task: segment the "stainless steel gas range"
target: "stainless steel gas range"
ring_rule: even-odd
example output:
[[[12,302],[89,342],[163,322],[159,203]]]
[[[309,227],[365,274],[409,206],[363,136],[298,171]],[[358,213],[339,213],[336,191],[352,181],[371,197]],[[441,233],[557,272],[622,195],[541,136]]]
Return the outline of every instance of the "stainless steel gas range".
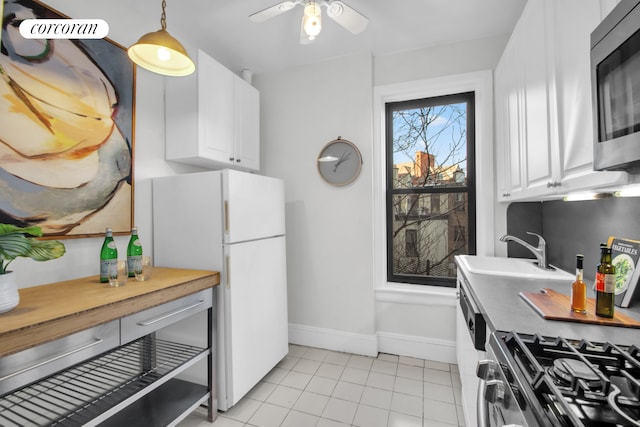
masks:
[[[511,426],[541,427],[623,426],[640,427],[640,329],[573,322],[548,320],[535,311],[520,295],[542,289],[552,289],[559,293],[569,294],[572,276],[549,279],[490,275],[473,273],[462,260],[457,259],[458,268],[457,357],[461,379],[466,426],[471,427],[496,427]],[[619,311],[640,322],[640,303]]]
[[[547,426],[551,427],[568,426],[602,427],[613,426],[640,426],[640,349],[637,345],[620,345],[604,342],[593,342],[565,338],[497,331],[491,334],[486,354],[487,359],[478,363],[478,375],[481,379],[478,400],[478,426]]]

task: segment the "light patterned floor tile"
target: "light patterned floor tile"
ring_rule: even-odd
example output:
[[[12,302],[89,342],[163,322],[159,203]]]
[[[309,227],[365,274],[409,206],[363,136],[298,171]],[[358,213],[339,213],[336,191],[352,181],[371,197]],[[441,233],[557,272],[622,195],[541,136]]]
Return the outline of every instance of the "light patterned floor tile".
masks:
[[[363,385],[366,384],[369,375],[369,371],[350,367],[345,367],[345,368],[340,378],[340,380],[354,383]]]
[[[377,388],[369,387],[364,387],[363,393],[360,402],[362,404],[388,410],[391,406],[392,395],[393,395],[392,391]]]
[[[276,405],[288,408],[292,408],[302,393],[302,390],[289,387],[280,385],[267,397],[266,402]]]
[[[258,409],[254,415],[249,419],[248,423],[253,426],[260,427],[279,427],[287,416],[289,409],[267,403],[263,403]]]
[[[339,379],[342,374],[344,370],[344,366],[335,364],[331,364],[327,362],[323,362],[318,369],[314,375],[335,379]]]
[[[392,398],[391,407],[391,411],[397,412],[420,417],[423,415],[423,399],[420,397],[407,395],[399,393],[394,392]]]
[[[356,403],[334,398],[330,398],[323,412],[322,417],[348,424],[351,424],[354,418],[356,410],[358,405]]]
[[[320,416],[329,400],[329,396],[324,395],[305,391],[298,399],[295,404],[293,408],[298,411],[308,413],[314,415]]]
[[[286,417],[284,421],[280,427],[312,427],[316,425],[320,417],[313,415],[296,411],[291,411]]]
[[[449,404],[447,403],[429,400],[424,400],[424,417],[425,419],[437,421],[454,425],[458,425],[457,414],[457,410],[455,405]]]
[[[213,425],[206,420],[206,408],[200,407],[180,423],[179,427],[421,427],[464,427],[459,371],[457,365],[383,353],[370,357],[290,344],[288,355],[236,405],[225,412],[221,412]]]
[[[391,375],[396,375],[397,373],[398,363],[376,359],[373,362],[371,369],[372,372],[376,372]]]
[[[359,402],[363,392],[364,386],[357,384],[342,381],[338,381],[338,382],[332,394],[332,397],[345,400],[351,401],[357,403]]]
[[[382,409],[363,405],[359,405],[356,411],[355,417],[353,421],[353,426],[364,427],[387,427],[387,423],[390,411]]]
[[[289,371],[285,377],[284,377],[280,383],[282,385],[303,390],[309,383],[313,376],[309,374],[293,371]]]
[[[310,381],[306,388],[306,392],[307,391],[329,396],[331,395],[337,383],[337,380],[322,377],[314,376]]]

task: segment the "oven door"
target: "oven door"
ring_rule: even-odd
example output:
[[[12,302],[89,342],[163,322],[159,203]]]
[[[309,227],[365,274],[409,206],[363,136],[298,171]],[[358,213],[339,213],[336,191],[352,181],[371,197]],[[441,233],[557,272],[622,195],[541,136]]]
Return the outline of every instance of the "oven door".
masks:
[[[483,360],[478,363],[477,374],[479,378],[477,405],[478,427],[515,427],[519,426],[524,427],[528,426],[524,414],[519,405],[503,371],[492,349],[489,347],[486,353],[487,359]]]

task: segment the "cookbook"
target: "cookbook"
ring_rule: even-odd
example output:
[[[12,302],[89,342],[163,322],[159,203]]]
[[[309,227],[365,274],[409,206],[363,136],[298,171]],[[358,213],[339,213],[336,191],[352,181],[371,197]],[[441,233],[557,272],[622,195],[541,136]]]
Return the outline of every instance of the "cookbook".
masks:
[[[636,299],[639,294],[638,289],[638,281],[640,277],[640,267],[639,263],[640,253],[640,241],[618,238],[611,236],[608,240],[608,245],[612,250],[612,263],[616,269],[616,282],[614,300],[615,305],[621,307],[628,307],[632,300]]]

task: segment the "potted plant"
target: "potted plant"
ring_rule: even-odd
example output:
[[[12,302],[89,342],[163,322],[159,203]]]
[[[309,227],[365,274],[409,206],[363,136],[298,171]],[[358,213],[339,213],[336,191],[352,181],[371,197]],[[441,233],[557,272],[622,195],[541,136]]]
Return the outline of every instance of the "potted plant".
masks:
[[[65,252],[65,245],[55,240],[39,240],[35,238],[43,235],[41,228],[37,226],[33,226],[22,228],[9,224],[0,224],[0,313],[7,312],[19,304],[19,296],[17,288],[17,281],[15,275],[12,271],[7,271],[8,266],[16,257],[26,257],[38,261],[45,261],[61,257]]]

